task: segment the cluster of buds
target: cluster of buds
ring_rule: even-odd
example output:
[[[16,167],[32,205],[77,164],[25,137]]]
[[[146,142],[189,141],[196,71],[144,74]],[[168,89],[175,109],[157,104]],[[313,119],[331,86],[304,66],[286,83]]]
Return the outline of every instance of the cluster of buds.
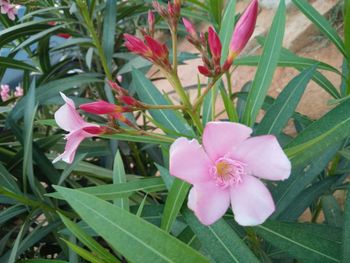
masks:
[[[175,30],[177,27],[178,20],[180,16],[181,4],[181,0],[174,0],[174,3],[168,2],[167,8],[163,6],[160,5],[157,1],[153,1],[153,6],[154,8],[161,17],[167,21],[169,25],[171,30],[175,31]]]
[[[144,35],[144,41],[139,38],[129,34],[124,34],[125,45],[130,51],[139,55],[150,61],[155,64],[168,71],[171,71],[171,65],[169,59],[169,52],[167,46],[154,39],[154,38],[148,35]]]
[[[230,43],[228,56],[223,65],[220,64],[222,47],[220,39],[218,35],[212,27],[209,27],[207,38],[202,32],[199,37],[192,23],[183,17],[183,23],[188,33],[187,37],[188,41],[198,49],[202,56],[203,65],[198,67],[200,73],[208,77],[216,77],[227,71],[233,63],[233,61],[239,54],[245,46],[250,38],[254,30],[258,12],[258,0],[252,0],[252,1],[242,15],[236,25]]]
[[[17,8],[16,5],[10,3],[6,0],[0,0],[1,13],[3,14],[7,14],[8,18],[13,21],[16,19],[17,12]]]
[[[12,97],[11,92],[9,85],[4,84],[6,85],[0,85],[0,96],[2,101],[4,102],[8,100]],[[23,89],[19,86],[17,86],[13,94],[14,97],[22,97],[23,95]]]
[[[107,115],[111,121],[112,126],[116,126],[114,120],[117,120],[133,128],[139,128],[126,118],[123,114],[124,113],[130,112],[147,109],[146,105],[129,95],[128,91],[120,86],[116,82],[110,81],[108,82],[110,86],[116,93],[116,98],[120,105],[113,104],[102,100],[97,101],[80,105],[80,109],[84,111],[92,114],[101,115]]]

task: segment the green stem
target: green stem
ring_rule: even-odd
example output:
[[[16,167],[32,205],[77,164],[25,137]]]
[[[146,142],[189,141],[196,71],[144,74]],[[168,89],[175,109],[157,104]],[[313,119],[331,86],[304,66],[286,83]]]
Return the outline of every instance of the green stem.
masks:
[[[176,28],[172,29],[171,30],[172,45],[173,61],[173,70],[176,75],[177,75],[177,32]]]
[[[144,104],[144,106],[148,109],[168,109],[179,110],[184,109],[186,108],[182,105],[158,105]]]
[[[193,106],[193,111],[196,112],[200,106],[205,97],[210,90],[212,89],[216,82],[219,78],[220,77],[215,77],[217,78],[213,78],[210,82],[206,89],[202,92],[201,96],[196,99]]]
[[[105,72],[106,76],[109,80],[112,80],[112,75],[109,69],[104,51],[104,50],[99,40],[99,38],[96,32],[92,21],[88,10],[86,1],[84,0],[78,0],[77,3],[80,9],[84,19],[87,27],[91,35],[94,44],[97,50],[97,52],[100,58],[102,66]]]

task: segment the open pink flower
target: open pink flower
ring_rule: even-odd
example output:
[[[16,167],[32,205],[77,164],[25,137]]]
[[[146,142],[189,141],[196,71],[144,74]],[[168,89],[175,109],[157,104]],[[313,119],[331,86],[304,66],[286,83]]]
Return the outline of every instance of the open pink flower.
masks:
[[[3,102],[4,102],[10,99],[10,89],[9,85],[8,85],[4,84],[6,85],[1,85],[0,88],[0,96]]]
[[[15,89],[14,96],[17,97],[22,97],[23,96],[23,92],[25,92],[22,90],[24,89],[19,86],[18,85]]]
[[[7,14],[8,18],[13,21],[15,20],[17,13],[17,9],[15,5],[11,4],[7,1],[3,0],[0,0],[1,12],[3,14]]]
[[[105,128],[98,125],[85,122],[76,110],[74,102],[62,93],[60,93],[63,99],[66,103],[58,109],[55,113],[55,120],[59,127],[64,130],[69,132],[66,136],[67,143],[65,147],[65,151],[63,153],[53,160],[53,163],[62,160],[68,163],[72,163],[74,159],[75,154],[80,143],[86,138],[95,136],[101,134],[105,132]],[[86,132],[83,128],[89,128],[91,127],[95,128]]]
[[[228,208],[230,203],[236,220],[240,225],[249,226],[261,224],[274,212],[275,208],[271,194],[265,185],[257,178],[272,180],[283,180],[289,177],[291,170],[291,164],[274,136],[270,135],[251,137],[252,129],[239,123],[223,122],[210,122],[206,125],[203,135],[203,147],[195,140],[189,140],[185,138],[178,138],[172,145],[170,149],[170,173],[175,176],[193,185],[188,198],[188,207],[193,211],[203,225],[211,225],[224,215]]]

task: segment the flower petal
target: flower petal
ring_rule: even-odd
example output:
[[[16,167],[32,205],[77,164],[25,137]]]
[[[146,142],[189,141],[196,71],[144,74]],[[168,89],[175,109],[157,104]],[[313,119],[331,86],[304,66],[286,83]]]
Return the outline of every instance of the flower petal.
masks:
[[[58,109],[55,113],[55,120],[59,127],[67,131],[73,131],[81,128],[87,126],[91,126],[85,122],[76,110],[74,102],[63,94],[64,93],[60,93],[63,99],[66,103]]]
[[[232,152],[240,143],[248,138],[252,132],[251,128],[244,125],[238,123],[228,122],[208,122],[204,130],[203,137],[203,144],[206,152],[211,160],[214,162],[219,158],[222,157],[229,152]]]
[[[248,168],[253,175],[264,179],[275,180],[284,180],[288,178],[290,174],[291,170],[291,164],[278,142],[275,136],[271,135],[264,135],[250,138],[243,142],[237,149],[233,154],[234,158],[246,163]]]
[[[209,171],[211,164],[209,159],[203,149],[199,144],[197,140],[189,140],[183,137],[176,140],[170,147],[170,174],[192,184],[196,182],[206,181],[210,179]]]
[[[53,160],[53,164],[60,160],[62,160],[68,163],[72,163],[74,159],[75,155],[76,152],[79,145],[85,138],[92,137],[93,135],[86,132],[82,130],[76,130],[76,131],[69,133],[66,137],[67,141],[64,152]]]
[[[261,224],[274,212],[275,208],[274,202],[270,193],[266,186],[258,179],[252,176],[246,175],[241,183],[235,186],[231,187],[231,204],[235,219],[237,223],[243,226],[252,226]]]
[[[208,182],[195,184],[190,191],[188,198],[188,207],[193,210],[195,214],[201,223],[205,225],[210,225],[214,223],[224,215],[228,208],[230,203],[230,193],[229,188],[224,189],[217,186],[215,184],[212,180]]]

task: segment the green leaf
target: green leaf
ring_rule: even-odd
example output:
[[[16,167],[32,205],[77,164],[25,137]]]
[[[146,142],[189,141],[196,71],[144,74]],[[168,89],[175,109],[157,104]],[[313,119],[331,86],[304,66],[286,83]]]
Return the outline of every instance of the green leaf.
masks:
[[[120,152],[118,151],[115,156],[113,170],[113,183],[117,185],[119,184],[126,183],[126,176],[123,163]],[[128,198],[122,198],[114,200],[114,204],[121,208],[126,209],[124,210],[129,210],[129,205]]]
[[[202,118],[203,126],[205,126],[207,122],[211,121],[215,118],[214,113],[215,115],[215,109],[214,109],[218,91],[218,85],[222,85],[217,82],[213,88],[211,88],[211,89],[207,95],[205,96],[202,108]]]
[[[66,261],[61,260],[47,259],[29,259],[25,260],[21,260],[17,262],[19,263],[69,263]]]
[[[337,238],[332,240],[332,231],[333,233],[338,230],[323,226],[321,227],[316,227],[313,225],[306,224],[286,223],[269,221],[260,226],[254,227],[255,231],[270,243],[286,252],[297,259],[305,262],[316,263],[339,262],[340,243]]]
[[[342,227],[343,225],[343,217],[342,212],[337,200],[336,199],[332,194],[328,194],[321,197],[322,209],[323,210],[326,221],[330,226],[338,227]]]
[[[278,218],[285,221],[293,221],[298,219],[299,217],[312,203],[317,201],[319,197],[327,191],[339,180],[338,176],[331,176],[318,182],[307,188],[299,194],[295,200],[285,210]]]
[[[344,42],[345,50],[349,59],[350,55],[350,2],[349,0],[345,0],[343,5],[343,10],[344,28]]]
[[[87,193],[95,196],[105,200],[113,200],[117,198],[125,197],[129,196],[135,192],[140,191],[149,192],[153,192],[165,190],[165,185],[160,177],[154,177],[152,178],[142,179],[119,184],[101,185],[92,187],[78,188],[79,191]],[[46,195],[54,198],[65,199],[59,193],[51,193]]]
[[[181,180],[176,178],[173,183],[167,197],[166,201],[163,215],[161,223],[161,228],[167,232],[170,232],[173,224],[187,196],[187,194],[191,186],[191,185]]]
[[[77,225],[61,214],[60,215],[62,221],[72,234],[76,237],[86,246],[98,257],[103,260],[107,262],[117,262],[118,260],[111,254],[109,252],[106,248],[104,248],[94,239],[85,232]]]
[[[290,158],[294,166],[301,166],[307,164],[313,159],[318,157],[323,152],[333,145],[348,137],[350,133],[350,101],[345,101],[336,107],[318,120],[308,126],[291,142],[286,146],[285,151]]]
[[[104,15],[103,33],[102,44],[106,58],[107,64],[110,70],[112,70],[112,63],[114,51],[115,43],[116,20],[117,15],[117,11],[116,7],[117,5],[117,1],[115,0],[107,0],[106,3]]]
[[[32,191],[40,196],[39,190],[36,185],[33,167],[33,151],[32,147],[33,141],[33,135],[34,119],[36,114],[37,108],[35,101],[35,81],[34,79],[29,90],[25,97],[26,104],[25,106],[26,110],[24,114],[24,127],[23,149],[24,150],[23,157],[23,173],[22,171],[23,178],[23,182],[24,192],[27,192],[27,181],[29,181]]]
[[[104,263],[104,261],[100,259],[95,257],[92,253],[86,250],[75,244],[64,239],[62,239],[67,245],[73,251],[84,259],[88,261],[88,262],[95,263]],[[115,261],[110,261],[113,262]]]
[[[280,134],[290,118],[293,114],[302,96],[307,85],[315,72],[316,66],[310,68],[305,70],[296,77],[291,80],[276,99],[273,105],[269,108],[261,122],[259,124],[255,132],[256,135],[269,134],[279,135]]]
[[[184,209],[183,213],[187,222],[198,238],[200,242],[205,249],[216,262],[225,263],[225,262],[230,263],[234,262],[237,263],[241,262],[242,263],[248,262],[250,263],[259,262],[255,256],[241,239],[227,223],[222,219],[211,225],[207,226],[202,225],[191,211],[187,209]]]
[[[223,64],[227,57],[229,49],[230,42],[232,37],[235,25],[235,21],[234,17],[236,5],[236,0],[228,0],[227,2],[226,0],[225,10],[223,15],[221,27],[219,32],[219,36],[222,44],[221,61],[220,60],[221,64]]]
[[[312,183],[317,176],[328,166],[328,164],[339,149],[340,145],[336,144],[331,147],[324,153],[323,153],[309,164],[301,169],[293,169],[292,173],[288,179],[284,181],[278,183],[277,187],[273,188],[273,195],[276,207],[276,211],[274,213],[271,218],[275,219],[293,203],[296,203],[295,200],[300,193],[308,186]]]
[[[271,83],[274,72],[275,71],[282,46],[283,37],[285,28],[285,1],[280,1],[280,5],[276,12],[272,25],[265,43],[262,55],[258,65],[256,74],[255,76],[247,99],[246,106],[243,116],[243,123],[249,126],[253,125],[260,110],[264,101],[268,89]]]
[[[20,188],[18,187],[17,183],[12,175],[8,172],[4,166],[0,163],[0,185],[5,188],[16,193],[20,194],[21,192]]]
[[[132,73],[135,89],[142,102],[154,105],[168,105],[168,102],[153,84],[152,82],[145,77],[143,73],[136,69],[134,69]],[[178,134],[182,134],[190,136],[194,135],[193,131],[185,120],[178,114],[176,114],[174,110],[149,110],[151,116],[158,122],[171,131],[173,131]]]
[[[343,245],[341,255],[341,262],[344,263],[349,262],[350,258],[350,185],[349,185],[347,193],[346,202],[345,200],[344,219],[344,223],[343,228],[342,239]]]
[[[317,26],[319,30],[327,36],[335,45],[344,56],[347,56],[342,39],[339,36],[337,32],[326,19],[325,17],[324,17],[306,1],[304,0],[292,0],[292,1],[304,15],[310,19],[313,23],[313,24]]]
[[[18,60],[8,57],[0,57],[0,67],[16,69],[33,71],[34,72],[39,72],[39,70],[35,67]]]
[[[12,218],[17,216],[27,211],[27,210],[28,209],[20,204],[16,204],[18,205],[14,205],[5,209],[1,210],[0,215],[0,225],[4,223]]]
[[[110,139],[114,139],[122,141],[140,142],[142,143],[161,144],[166,144],[166,145],[170,144],[174,142],[174,139],[168,136],[166,136],[155,134],[155,136],[151,136],[134,134],[120,133],[121,134],[102,135],[99,137]]]
[[[212,16],[213,20],[218,26],[219,29],[221,26],[222,12],[224,5],[224,1],[222,0],[208,0],[209,7],[210,7],[208,11],[209,11],[211,16]]]
[[[129,260],[136,263],[139,262],[179,262],[183,263],[204,262],[209,262],[197,252],[153,225],[122,209],[88,194],[75,190],[56,186],[56,190],[60,193],[88,225],[89,225],[98,233],[114,248]]]

